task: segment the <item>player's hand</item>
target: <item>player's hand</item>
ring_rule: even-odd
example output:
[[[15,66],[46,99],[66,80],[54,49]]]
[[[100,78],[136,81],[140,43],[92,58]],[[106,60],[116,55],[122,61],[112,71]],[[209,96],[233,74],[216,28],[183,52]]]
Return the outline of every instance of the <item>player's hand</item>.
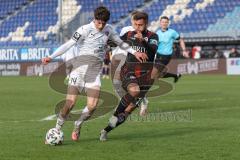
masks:
[[[137,31],[137,34],[134,35],[134,37],[142,41],[143,40],[143,36],[141,32],[142,31]]]
[[[185,58],[189,58],[189,52],[185,50],[183,51],[183,55]]]
[[[48,64],[51,60],[51,58],[49,57],[45,57],[41,60],[44,65]]]
[[[142,63],[147,61],[148,57],[146,53],[139,52],[135,52],[134,54],[136,58],[136,60],[137,58],[139,62],[140,61]]]

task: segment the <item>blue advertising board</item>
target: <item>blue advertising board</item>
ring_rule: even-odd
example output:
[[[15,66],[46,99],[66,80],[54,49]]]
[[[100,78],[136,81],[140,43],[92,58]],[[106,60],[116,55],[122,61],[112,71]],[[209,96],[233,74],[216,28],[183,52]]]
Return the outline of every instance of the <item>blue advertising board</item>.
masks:
[[[0,62],[35,62],[39,61],[44,57],[51,55],[57,48],[56,46],[51,46],[53,47],[32,47],[26,48],[28,47],[22,48],[0,48]],[[60,58],[56,58],[56,60],[60,60]]]

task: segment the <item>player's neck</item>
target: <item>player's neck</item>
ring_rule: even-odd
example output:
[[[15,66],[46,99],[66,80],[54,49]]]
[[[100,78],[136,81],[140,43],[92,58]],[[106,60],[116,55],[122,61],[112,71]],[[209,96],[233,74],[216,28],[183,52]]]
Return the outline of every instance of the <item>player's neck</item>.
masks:
[[[168,30],[168,28],[162,28],[160,29],[164,32]]]

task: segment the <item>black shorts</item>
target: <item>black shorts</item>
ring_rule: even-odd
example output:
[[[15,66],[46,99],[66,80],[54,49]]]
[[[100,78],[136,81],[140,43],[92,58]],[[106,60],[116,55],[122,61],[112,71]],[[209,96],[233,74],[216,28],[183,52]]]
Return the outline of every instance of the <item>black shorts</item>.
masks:
[[[163,55],[157,54],[155,61],[155,63],[159,63],[166,66],[166,64],[167,66],[170,61],[172,56],[173,55]]]
[[[161,72],[165,72],[167,69],[167,67],[166,67],[169,63],[171,59],[172,56],[170,55],[160,55],[158,53],[155,59],[154,66],[155,67]]]
[[[123,66],[121,70],[120,77],[122,82],[122,86],[125,91],[127,92],[127,88],[129,84],[134,83],[138,84],[140,88],[140,93],[139,97],[144,97],[145,95],[151,87],[154,81],[154,80],[151,79],[151,71],[147,72],[148,73],[143,74],[139,77],[138,78],[134,72],[127,71],[127,69]]]
[[[104,63],[105,65],[109,65],[111,61],[108,59],[104,59]]]

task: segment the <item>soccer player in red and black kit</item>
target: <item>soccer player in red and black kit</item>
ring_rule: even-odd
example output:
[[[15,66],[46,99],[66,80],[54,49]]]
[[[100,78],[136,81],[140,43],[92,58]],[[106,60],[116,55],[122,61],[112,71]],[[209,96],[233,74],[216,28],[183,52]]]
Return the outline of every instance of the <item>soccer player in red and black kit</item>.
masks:
[[[113,115],[109,120],[109,125],[101,131],[100,138],[101,141],[105,141],[107,138],[107,134],[116,127],[123,123],[131,112],[139,105],[137,105],[141,98],[143,98],[152,85],[154,81],[154,79],[150,77],[152,72],[154,59],[158,46],[158,38],[157,34],[147,30],[148,18],[147,13],[143,12],[137,12],[133,17],[133,25],[134,31],[130,31],[124,34],[121,38],[124,42],[126,42],[134,49],[138,51],[146,54],[146,57],[141,59],[135,57],[128,53],[125,63],[122,67],[120,75],[122,83],[122,86],[127,93],[122,97]]]

